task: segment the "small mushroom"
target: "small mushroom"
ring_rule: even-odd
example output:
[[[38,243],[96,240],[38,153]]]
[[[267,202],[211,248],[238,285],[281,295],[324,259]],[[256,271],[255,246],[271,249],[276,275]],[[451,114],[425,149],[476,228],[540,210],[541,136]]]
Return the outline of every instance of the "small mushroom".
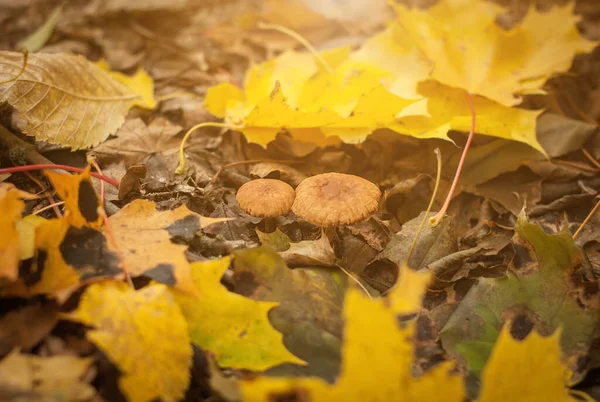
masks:
[[[366,219],[377,210],[381,196],[381,192],[375,184],[358,176],[336,173],[326,173],[313,176],[302,181],[296,189],[296,197],[292,207],[292,211],[306,221],[318,226],[325,227],[344,225],[350,225]]]
[[[252,216],[264,218],[265,232],[272,232],[275,228],[274,218],[288,213],[294,201],[296,195],[294,189],[288,184],[282,181],[273,179],[256,179],[243,184],[238,190],[236,197],[238,204],[243,211]]]

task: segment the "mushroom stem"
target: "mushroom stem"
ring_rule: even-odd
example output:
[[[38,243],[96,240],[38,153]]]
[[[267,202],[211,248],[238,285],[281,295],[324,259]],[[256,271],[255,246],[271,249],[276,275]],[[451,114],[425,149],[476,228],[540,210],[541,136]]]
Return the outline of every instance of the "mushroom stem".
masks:
[[[267,217],[263,219],[263,221],[264,229],[265,233],[271,233],[275,231],[276,229],[276,225],[275,218],[271,217]]]
[[[437,226],[446,213],[455,190],[471,143],[474,135],[476,114],[473,105],[471,92],[467,92],[467,100],[471,115],[471,126],[469,135],[462,154],[450,189],[446,199],[441,209],[435,216],[430,219],[430,224],[433,226]]]

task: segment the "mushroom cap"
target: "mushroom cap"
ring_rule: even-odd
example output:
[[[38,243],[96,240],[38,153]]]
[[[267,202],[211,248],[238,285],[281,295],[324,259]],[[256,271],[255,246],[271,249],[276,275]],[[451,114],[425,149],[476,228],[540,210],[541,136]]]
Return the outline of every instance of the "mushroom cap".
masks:
[[[326,173],[313,176],[302,181],[296,189],[296,198],[293,204],[292,211],[306,221],[318,226],[328,226],[349,225],[364,220],[377,210],[381,196],[381,192],[375,184],[358,176],[336,173]]]
[[[290,210],[295,198],[295,191],[290,185],[282,181],[273,179],[256,179],[243,184],[239,189],[236,195],[236,199],[241,209],[250,215],[257,217],[274,217],[286,214]]]

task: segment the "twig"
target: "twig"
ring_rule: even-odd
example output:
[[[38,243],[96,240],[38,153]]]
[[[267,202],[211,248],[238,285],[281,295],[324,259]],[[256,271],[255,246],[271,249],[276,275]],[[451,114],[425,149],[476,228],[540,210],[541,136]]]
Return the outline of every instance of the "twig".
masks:
[[[55,164],[49,163],[51,164],[42,164],[30,165],[18,166],[6,168],[0,168],[0,174],[22,172],[29,171],[46,169],[61,170],[71,171],[79,173],[83,173],[84,169],[74,167],[66,165],[61,165]],[[119,180],[107,177],[95,172],[90,172],[91,176],[104,181],[118,188],[120,184]]]
[[[52,204],[46,206],[32,213],[32,215],[37,215],[49,209],[53,208],[55,211],[56,212],[58,206],[63,205],[64,203],[64,201],[59,201],[61,202],[56,202]],[[57,217],[62,217],[62,215],[59,209],[59,214],[58,212]]]
[[[19,138],[3,126],[0,124],[0,147],[9,151],[16,149],[23,149],[23,158],[32,164],[52,164],[53,162],[41,155],[37,150],[35,146]]]
[[[584,227],[589,221],[593,216],[600,206],[600,200],[599,200],[588,215],[587,216],[577,230],[573,235],[573,239],[575,239],[580,233]]]
[[[467,100],[471,115],[471,126],[469,135],[462,154],[450,189],[446,199],[440,211],[434,217],[430,219],[430,224],[435,227],[441,220],[444,217],[454,193],[471,143],[474,136],[476,116],[473,105],[471,93],[467,92]]]
[[[584,154],[590,161],[592,163],[598,168],[600,169],[600,162],[597,161],[595,157],[584,148],[582,148],[582,151]]]

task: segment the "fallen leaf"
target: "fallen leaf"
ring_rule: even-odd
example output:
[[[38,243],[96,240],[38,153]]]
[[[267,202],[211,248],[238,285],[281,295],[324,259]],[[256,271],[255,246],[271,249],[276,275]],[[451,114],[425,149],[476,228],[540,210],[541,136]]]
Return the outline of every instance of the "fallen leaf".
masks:
[[[144,162],[152,153],[164,153],[168,152],[175,153],[178,151],[180,140],[173,138],[182,131],[182,127],[171,123],[167,120],[162,118],[158,118],[154,120],[147,126],[141,118],[135,118],[125,122],[114,135],[117,138],[112,138],[94,148],[94,152],[98,154],[101,159],[108,159],[121,158],[127,163],[132,164]]]
[[[173,290],[173,295],[188,323],[191,340],[202,348],[213,353],[220,366],[257,371],[263,371],[273,366],[284,363],[304,364],[304,362],[288,351],[282,343],[283,336],[272,327],[268,319],[268,312],[278,304],[270,302],[258,302],[228,291],[219,281],[229,266],[231,259],[226,257],[219,260],[195,263],[191,265],[192,276],[197,295],[191,295]]]
[[[492,350],[490,358],[482,374],[482,386],[478,401],[482,402],[505,401],[543,401],[547,400],[572,402],[581,400],[572,394],[567,386],[568,370],[561,360],[560,330],[556,330],[552,335],[543,337],[535,329],[523,339],[517,340],[512,337],[509,325],[505,325],[501,332]]]
[[[464,395],[461,377],[448,373],[452,365],[449,361],[439,364],[422,377],[414,378],[411,371],[413,356],[412,340],[415,330],[414,322],[406,322],[399,327],[397,313],[406,314],[414,313],[419,307],[426,283],[421,274],[404,269],[397,289],[412,289],[410,296],[404,297],[399,291],[387,300],[369,300],[357,289],[349,289],[345,302],[345,324],[342,372],[333,386],[318,378],[269,378],[265,377],[241,381],[241,389],[244,401],[269,401],[284,397],[302,400],[319,401],[343,400],[348,401],[388,401],[392,394],[397,401],[431,401],[439,399],[439,391],[443,389],[445,401],[463,401]],[[364,367],[370,367],[366,373]]]
[[[592,51],[597,44],[580,36],[576,26],[579,18],[573,14],[574,3],[553,7],[550,11],[541,12],[532,7],[519,25],[507,30],[496,24],[495,19],[502,9],[493,3],[474,0],[443,0],[426,10],[410,9],[403,5],[395,6],[399,22],[420,50],[435,66],[431,73],[432,78],[446,85],[463,89],[473,94],[479,94],[506,106],[511,106],[521,103],[521,98],[515,95],[530,93],[540,93],[545,81],[555,74],[565,72],[569,69],[575,54]]]
[[[226,222],[230,218],[213,218],[203,217],[191,211],[184,205],[172,211],[157,211],[155,203],[145,200],[136,200],[123,208],[116,214],[109,218],[114,238],[126,268],[132,276],[144,275],[157,281],[187,291],[194,292],[195,288],[190,272],[190,266],[185,255],[186,246],[172,243],[170,239],[174,237],[187,237],[192,236],[202,228],[215,223]],[[109,249],[114,251],[114,245],[109,242]]]
[[[68,146],[74,149],[86,148],[99,144],[120,127],[129,108],[147,99],[149,81],[146,79],[142,86],[129,87],[84,58],[80,56],[62,53],[52,54],[48,53],[30,54],[23,75],[17,76],[23,64],[23,54],[15,52],[2,51],[0,55],[2,66],[0,70],[1,92],[0,101],[5,101],[14,107],[27,122],[24,133],[33,136],[38,140]]]
[[[152,284],[136,291],[121,282],[109,281],[91,285],[86,289],[76,310],[63,316],[67,319],[83,323],[94,328],[87,331],[87,338],[97,345],[122,372],[119,382],[119,388],[129,400],[139,402],[151,401],[157,398],[174,402],[182,398],[189,384],[189,371],[191,364],[192,352],[185,319],[165,284]]]
[[[102,219],[98,212],[100,201],[92,185],[90,173],[90,167],[89,165],[83,173],[73,174],[58,173],[50,170],[43,171],[49,179],[57,193],[64,202],[67,213],[65,217],[69,224],[77,228],[85,227],[99,228],[102,223]]]
[[[336,260],[334,251],[327,236],[323,235],[317,240],[307,240],[296,243],[291,242],[288,249],[279,253],[289,266],[333,266]]]
[[[16,228],[19,236],[20,250],[20,259],[25,260],[33,257],[35,253],[35,231],[39,225],[47,220],[37,215],[28,215],[17,222]]]
[[[309,366],[301,366],[288,364],[268,370],[269,375],[293,374],[300,375],[316,375],[329,381],[333,380],[339,371],[340,357],[340,342],[342,327],[342,307],[344,290],[348,279],[336,269],[326,268],[301,268],[289,269],[284,260],[273,249],[266,247],[260,247],[252,249],[236,251],[234,255],[234,273],[232,279],[234,291],[255,300],[280,303],[268,315],[273,326],[282,333],[285,346],[294,354],[307,362]]]
[[[51,37],[54,31],[55,26],[60,18],[64,4],[60,4],[54,8],[45,21],[39,28],[26,38],[18,43],[16,47],[20,50],[21,49],[30,52],[35,52],[41,49]]]
[[[0,228],[2,228],[2,234],[0,237],[0,261],[3,261],[0,265],[0,276],[12,281],[17,278],[21,251],[20,250],[20,238],[17,229],[17,225],[21,218],[21,214],[25,207],[21,194],[28,194],[15,188],[14,185],[6,183],[0,183],[0,210],[3,211],[0,215]]]
[[[18,399],[19,400],[35,400],[46,397],[52,400],[66,400],[76,402],[90,400],[95,394],[94,387],[82,381],[83,377],[88,372],[93,361],[91,358],[81,358],[73,356],[61,356],[43,357],[22,354],[16,349],[0,361],[0,389],[28,399]]]
[[[598,292],[597,283],[587,281],[578,268],[584,256],[575,244],[569,231],[565,230],[555,235],[547,235],[540,226],[528,222],[523,212],[518,219],[513,240],[515,255],[505,278],[479,278],[454,312],[440,333],[443,346],[447,351],[466,360],[468,370],[478,376],[488,360],[494,344],[498,338],[502,324],[508,321],[518,321],[523,323],[522,328],[534,327],[543,335],[552,333],[561,326],[560,338],[562,350],[573,373],[573,380],[580,378],[586,367],[578,364],[579,357],[586,355],[597,328]]]
[[[59,318],[58,313],[58,307],[52,303],[42,305],[30,305],[17,310],[10,311],[0,319],[0,356],[4,356],[16,347],[18,347],[22,350],[29,350],[38,344],[43,338],[47,336],[57,323]]]

